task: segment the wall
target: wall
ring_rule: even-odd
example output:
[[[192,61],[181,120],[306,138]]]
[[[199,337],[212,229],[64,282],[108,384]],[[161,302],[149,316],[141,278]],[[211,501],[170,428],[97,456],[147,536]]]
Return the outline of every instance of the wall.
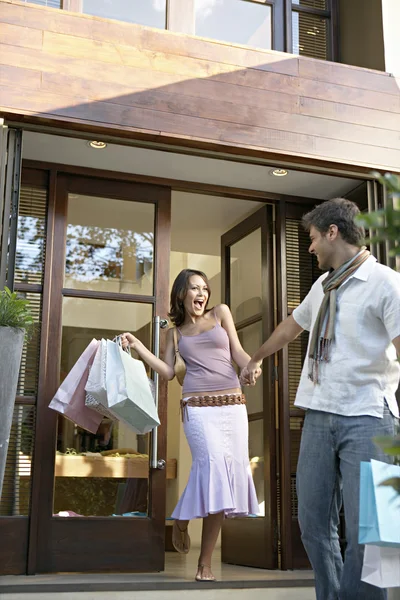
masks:
[[[395,79],[387,74],[270,51],[264,51],[196,38],[184,35],[21,3],[14,0],[0,0],[0,25],[2,33],[0,48],[0,115],[24,115],[25,120],[71,123],[74,128],[197,146],[230,151],[240,148],[242,153],[267,156],[291,155],[316,161],[320,160],[397,170],[400,163],[400,93]]]
[[[345,64],[385,71],[382,14],[381,0],[339,0],[340,54],[340,61]]]
[[[400,4],[398,0],[382,0],[383,31],[384,39],[384,48],[386,71],[393,73],[396,75],[400,75],[400,41],[399,37],[400,15]]]

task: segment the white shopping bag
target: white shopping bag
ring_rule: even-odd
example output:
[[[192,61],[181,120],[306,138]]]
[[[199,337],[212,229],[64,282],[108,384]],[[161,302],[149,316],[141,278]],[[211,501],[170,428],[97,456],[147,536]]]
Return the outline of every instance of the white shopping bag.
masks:
[[[103,416],[112,420],[117,420],[116,416],[107,408],[106,372],[106,355],[107,343],[105,339],[102,339],[89,372],[89,374],[85,389],[86,394],[85,399],[85,405]]]
[[[367,583],[381,588],[394,587],[400,586],[400,547],[394,547],[370,545],[368,543],[365,548],[361,580]]]
[[[106,382],[107,390],[108,409],[118,418],[122,420],[133,429],[136,433],[143,434],[147,433],[160,424],[154,400],[143,362],[134,359],[126,352],[122,350],[121,346],[117,343],[107,340]]]
[[[106,371],[106,357],[107,341],[102,338],[89,373],[88,379],[84,390],[100,403],[107,407]]]

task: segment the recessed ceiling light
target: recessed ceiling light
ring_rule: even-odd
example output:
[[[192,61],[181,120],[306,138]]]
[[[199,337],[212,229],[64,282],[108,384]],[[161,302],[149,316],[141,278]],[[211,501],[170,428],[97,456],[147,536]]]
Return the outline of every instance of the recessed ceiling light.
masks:
[[[106,148],[107,144],[105,142],[99,141],[89,141],[88,144],[91,148],[98,149],[102,149]]]
[[[288,173],[288,171],[284,169],[280,168],[274,168],[276,169],[271,169],[269,172],[269,174],[274,176],[281,177],[286,176]]]

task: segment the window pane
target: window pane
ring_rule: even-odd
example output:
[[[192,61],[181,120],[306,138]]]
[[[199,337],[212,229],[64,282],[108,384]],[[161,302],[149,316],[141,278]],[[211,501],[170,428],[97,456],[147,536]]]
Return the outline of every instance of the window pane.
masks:
[[[311,8],[323,10],[327,10],[327,0],[292,0],[292,4],[294,5],[303,6]]]
[[[61,8],[61,0],[22,0],[23,2],[27,2],[36,4],[49,7],[57,8]]]
[[[139,435],[122,422],[104,417],[95,435],[81,428],[59,414],[57,432],[57,450],[55,472],[54,513],[67,511],[86,516],[111,516],[115,514],[140,517],[147,514],[149,445],[149,435]],[[64,379],[92,339],[111,339],[123,331],[130,331],[151,349],[152,329],[152,305],[112,301],[72,298],[63,298],[61,368],[60,380]]]
[[[327,37],[327,19],[301,12],[293,11],[292,18],[293,53],[298,55],[307,56],[323,60],[328,60]]]
[[[83,5],[82,12],[88,14],[106,18],[112,19],[153,27],[164,29],[166,28],[166,0],[83,0]]]
[[[261,281],[262,277],[261,256],[261,229],[258,229],[231,246],[231,309],[235,322],[239,322],[261,312],[262,308],[262,285]]]
[[[240,0],[216,0],[212,2],[208,0],[195,0],[195,33],[199,36],[234,43],[252,46],[270,50],[272,46],[272,27],[271,23],[272,15],[271,6],[258,2],[251,2]]]
[[[15,284],[21,283],[42,284],[45,248],[46,223],[47,203],[47,190],[33,187],[22,184],[21,186],[18,221],[15,274]]]
[[[238,331],[238,337],[243,347],[251,357],[255,352],[263,344],[262,327],[262,322],[260,321]],[[244,388],[246,398],[248,414],[258,413],[263,411],[263,381],[261,376],[254,387],[248,387]]]
[[[106,292],[152,295],[153,291],[154,223],[154,204],[126,201],[73,194],[69,194],[68,203],[68,221],[66,247],[65,287]]]
[[[256,491],[259,507],[259,516],[265,516],[264,487],[264,448],[263,425],[263,419],[249,422],[249,448],[250,466]]]

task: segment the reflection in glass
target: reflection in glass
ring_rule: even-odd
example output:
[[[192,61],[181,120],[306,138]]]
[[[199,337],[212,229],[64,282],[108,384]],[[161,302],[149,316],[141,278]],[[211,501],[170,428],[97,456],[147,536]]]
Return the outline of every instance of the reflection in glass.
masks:
[[[260,516],[265,516],[264,473],[264,448],[263,425],[263,419],[254,420],[249,422],[249,446],[250,466],[256,491],[259,507]]]
[[[238,331],[239,339],[245,351],[251,356],[254,354],[263,343],[262,328],[262,320]],[[245,387],[244,389],[246,398],[248,414],[258,413],[263,411],[263,381],[261,376],[254,387]]]
[[[92,434],[80,428],[65,418],[59,415],[57,433],[57,450],[55,472],[54,514],[65,511],[84,516],[110,516],[114,515],[141,516],[147,514],[148,481],[147,477],[149,446],[149,435],[137,435],[124,423],[104,418],[96,434]],[[73,298],[63,298],[63,313],[62,346],[60,379],[63,380],[92,339],[112,339],[119,333],[128,330],[138,337],[147,347],[151,348],[152,330],[152,306],[122,302]]]
[[[257,229],[235,244],[231,246],[231,308],[234,319],[236,323],[261,312],[262,308],[262,291],[261,276],[262,272],[261,261],[261,229]]]
[[[162,29],[166,29],[166,0],[83,0],[83,5],[82,12],[88,14],[110,19],[118,20]]]
[[[153,291],[154,223],[154,205],[150,204],[70,194],[68,200],[68,221],[66,245],[65,280],[65,287],[100,291],[146,295],[152,295]]]
[[[199,36],[239,44],[248,45],[265,49],[271,49],[272,45],[272,13],[271,6],[260,2],[251,2],[240,0],[195,0],[195,34]]]
[[[307,56],[323,60],[328,60],[328,46],[327,19],[311,14],[294,11],[292,13],[292,27],[293,53],[298,55]]]

